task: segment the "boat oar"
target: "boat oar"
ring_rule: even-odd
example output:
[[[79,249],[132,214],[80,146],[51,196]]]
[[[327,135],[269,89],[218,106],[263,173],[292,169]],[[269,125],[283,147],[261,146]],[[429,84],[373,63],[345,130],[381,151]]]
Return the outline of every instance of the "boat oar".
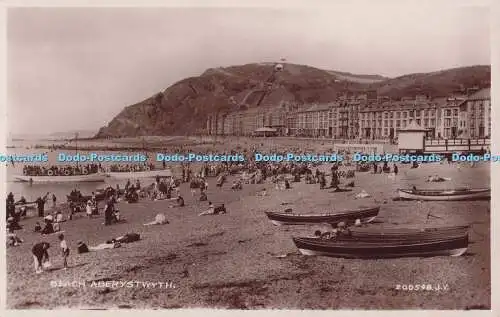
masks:
[[[430,216],[431,217],[438,218],[440,219],[444,219],[444,218],[437,216],[433,215],[430,213],[428,213],[427,218],[428,220]]]

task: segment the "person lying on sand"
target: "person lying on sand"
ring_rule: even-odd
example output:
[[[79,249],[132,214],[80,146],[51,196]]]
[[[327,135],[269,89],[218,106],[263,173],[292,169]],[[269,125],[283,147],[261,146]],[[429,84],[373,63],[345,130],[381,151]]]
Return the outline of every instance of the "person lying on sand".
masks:
[[[226,209],[223,203],[222,205],[215,207],[210,201],[209,209],[199,214],[199,216],[208,215],[224,214],[227,213]]]
[[[436,174],[437,175],[432,176],[428,176],[427,180],[425,181],[430,182],[443,182],[447,180],[451,180],[446,178],[441,177]]]
[[[98,245],[93,247],[93,246],[88,247],[88,250],[93,251],[97,251],[107,249],[112,249],[116,248],[121,247],[121,244],[115,240],[114,239],[110,242],[102,243]]]
[[[7,235],[7,246],[10,247],[14,246],[18,246],[24,241],[18,237],[15,233],[11,232],[10,231]]]
[[[151,222],[144,224],[145,226],[154,225],[158,225],[169,224],[169,223],[168,219],[167,221],[165,215],[160,213],[156,215],[154,220]]]
[[[129,243],[137,241],[141,240],[140,239],[140,235],[136,233],[128,233],[124,235],[110,240],[106,241],[106,243],[111,243],[115,242],[124,243]]]

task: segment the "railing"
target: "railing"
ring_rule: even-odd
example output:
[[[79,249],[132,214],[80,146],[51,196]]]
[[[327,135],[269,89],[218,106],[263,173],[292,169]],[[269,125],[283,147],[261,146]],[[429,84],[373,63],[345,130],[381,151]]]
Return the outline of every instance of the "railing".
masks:
[[[424,145],[425,151],[442,152],[467,151],[475,151],[488,150],[491,143],[490,139],[483,138],[481,139],[425,139]]]

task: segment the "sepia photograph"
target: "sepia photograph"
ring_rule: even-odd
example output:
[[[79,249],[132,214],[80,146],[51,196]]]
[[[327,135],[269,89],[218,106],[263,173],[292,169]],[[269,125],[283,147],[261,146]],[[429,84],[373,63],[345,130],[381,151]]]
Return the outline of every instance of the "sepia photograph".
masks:
[[[60,7],[6,6],[6,146],[0,160],[5,170],[6,310],[158,309],[168,311],[191,308],[246,310],[491,310],[491,166],[500,162],[500,153],[492,152],[491,31],[492,12],[490,6],[438,1],[428,6],[409,1],[331,2],[300,7],[266,6]]]

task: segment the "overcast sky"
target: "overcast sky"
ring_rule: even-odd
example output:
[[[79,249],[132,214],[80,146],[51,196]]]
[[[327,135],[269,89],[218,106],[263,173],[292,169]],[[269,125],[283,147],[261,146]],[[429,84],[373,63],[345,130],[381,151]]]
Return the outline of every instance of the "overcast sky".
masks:
[[[455,67],[490,63],[489,30],[489,12],[487,8],[475,7],[461,7],[412,6],[407,3],[403,6],[356,7],[347,5],[306,10],[219,8],[127,8],[9,8],[7,45],[8,63],[8,114],[9,130],[13,133],[46,133],[85,129],[96,129],[106,124],[126,106],[140,101],[162,90],[185,77],[198,75],[208,68],[284,59],[291,63],[305,64],[321,68],[367,74],[378,74],[392,77],[410,73],[432,71]]]

